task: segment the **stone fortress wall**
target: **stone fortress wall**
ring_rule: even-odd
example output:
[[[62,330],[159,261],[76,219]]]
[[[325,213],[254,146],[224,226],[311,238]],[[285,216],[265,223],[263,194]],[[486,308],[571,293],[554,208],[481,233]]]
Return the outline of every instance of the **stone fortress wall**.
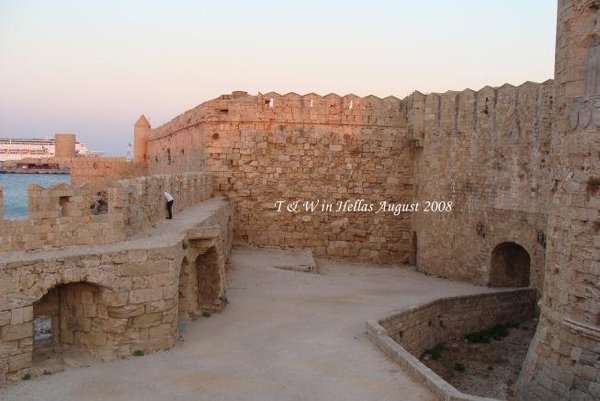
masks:
[[[30,220],[23,222],[1,221],[3,251],[15,251],[0,259],[0,279],[8,289],[0,299],[0,375],[14,378],[28,370],[33,353],[32,320],[37,315],[61,316],[58,337],[62,345],[78,345],[107,357],[129,355],[137,347],[156,349],[173,345],[177,318],[222,307],[224,292],[223,266],[231,243],[309,247],[317,256],[381,262],[410,262],[426,273],[494,286],[513,287],[533,286],[542,293],[540,322],[518,384],[518,398],[525,400],[597,399],[600,395],[600,289],[598,217],[600,188],[600,125],[595,104],[600,96],[600,33],[596,24],[600,3],[592,0],[559,0],[555,81],[426,95],[416,92],[405,99],[329,95],[263,94],[252,96],[240,91],[208,101],[153,130],[143,116],[135,123],[136,163],[147,164],[148,174],[172,174],[124,180],[109,190],[109,213],[92,222],[84,199],[93,193],[90,188],[59,186],[46,190],[32,186]],[[275,201],[314,200],[334,202],[346,200],[405,202],[452,201],[452,212],[385,214],[346,212],[289,213],[276,211]],[[209,211],[169,241],[163,238],[136,240],[131,236],[153,227],[164,216],[160,196],[165,188],[174,194],[179,208],[211,197],[211,193],[227,196],[201,202]],[[81,244],[75,255],[58,249],[44,255],[17,250]],[[76,230],[84,225],[99,230],[93,235]],[[110,242],[101,250],[84,245]]]
[[[486,87],[476,92],[471,90],[424,95],[417,92],[412,95],[411,121],[409,127],[417,140],[416,165],[415,169],[416,199],[452,200],[454,204],[453,213],[419,213],[414,215],[413,228],[416,237],[417,265],[420,270],[435,274],[495,286],[510,285],[509,278],[494,270],[492,259],[496,247],[513,243],[525,249],[531,260],[529,282],[541,291],[543,282],[548,199],[553,189],[549,179],[554,89],[553,80],[540,84],[528,82],[516,87],[507,84],[497,88]]]
[[[409,261],[412,253],[410,215],[391,216],[362,213],[278,213],[274,207],[276,201],[315,200],[332,202],[363,199],[367,202],[390,200],[407,203],[412,200],[414,180],[414,150],[406,136],[406,110],[404,102],[394,97],[385,98],[330,95],[326,96],[290,94],[283,96],[273,93],[251,97],[244,92],[236,92],[198,106],[149,133],[148,152],[149,172],[205,171],[215,176],[215,192],[229,195],[236,206],[235,241],[246,244],[310,247],[318,257],[344,257],[358,260]]]
[[[539,324],[527,356],[518,384],[519,400],[527,401],[600,400],[600,119],[598,113],[600,90],[600,2],[588,0],[559,0],[555,73],[556,86],[555,117],[552,139],[552,174],[549,178],[553,184],[553,190],[548,197],[548,243],[546,257],[547,264]]]
[[[412,262],[422,271],[441,276],[500,286],[509,284],[502,272],[492,273],[492,255],[495,248],[504,243],[523,249],[531,258],[531,270],[526,281],[541,290],[543,279],[546,227],[545,201],[551,189],[547,183],[552,121],[553,80],[542,84],[526,83],[518,87],[509,86],[426,95],[416,92],[405,99],[329,95],[325,96],[270,93],[256,96],[236,92],[205,103],[144,134],[150,138],[147,147],[149,171],[205,171],[215,175],[215,190],[230,196],[236,207],[235,240],[240,243],[311,247],[317,256],[366,260],[380,262]],[[431,201],[453,201],[452,213],[403,213],[397,216],[390,213],[288,213],[276,211],[275,201],[295,199],[363,200],[376,204],[381,201],[404,203]]]

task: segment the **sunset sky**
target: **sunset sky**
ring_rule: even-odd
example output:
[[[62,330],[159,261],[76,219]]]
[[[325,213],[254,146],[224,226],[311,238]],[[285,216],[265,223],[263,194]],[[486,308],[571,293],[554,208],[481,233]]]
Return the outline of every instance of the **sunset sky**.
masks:
[[[413,91],[436,92],[531,81],[541,82],[553,77],[556,13],[556,0],[479,0],[263,1],[61,1],[0,0],[0,137],[40,137],[58,132],[72,132],[91,149],[114,155],[125,155],[127,143],[132,141],[133,123],[143,112],[155,128],[178,114],[216,96],[236,90],[305,94],[310,92],[405,97]]]

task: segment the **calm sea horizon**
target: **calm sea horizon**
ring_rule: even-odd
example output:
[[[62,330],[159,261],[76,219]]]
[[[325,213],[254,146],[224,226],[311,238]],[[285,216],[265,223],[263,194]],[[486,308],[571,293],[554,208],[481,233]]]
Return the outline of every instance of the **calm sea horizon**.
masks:
[[[26,219],[28,215],[28,185],[32,183],[47,188],[54,184],[64,182],[70,185],[70,175],[66,174],[0,174],[0,185],[3,189],[4,201],[4,219]]]

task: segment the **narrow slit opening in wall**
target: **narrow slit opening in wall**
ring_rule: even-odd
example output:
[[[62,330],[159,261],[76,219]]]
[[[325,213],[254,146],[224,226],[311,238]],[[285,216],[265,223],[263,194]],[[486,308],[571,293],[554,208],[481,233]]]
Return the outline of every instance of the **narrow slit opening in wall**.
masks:
[[[70,196],[62,196],[60,197],[59,198],[59,203],[61,214],[61,216],[67,216],[69,211],[71,198]]]
[[[34,337],[34,344],[37,346],[47,345],[53,343],[53,336],[52,317],[48,315],[41,315],[36,317],[33,321]]]

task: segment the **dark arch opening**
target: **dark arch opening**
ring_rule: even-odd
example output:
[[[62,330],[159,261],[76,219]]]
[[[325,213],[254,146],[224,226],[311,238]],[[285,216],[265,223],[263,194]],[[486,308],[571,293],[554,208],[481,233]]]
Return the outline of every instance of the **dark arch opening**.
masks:
[[[191,274],[189,261],[185,256],[181,263],[178,286],[178,319],[181,320],[190,319],[192,314],[195,312],[195,304],[190,301],[195,300],[195,298],[190,294],[194,294],[197,290],[197,280],[190,280]]]
[[[107,341],[107,335],[102,324],[103,293],[110,290],[103,287],[85,282],[62,284],[53,287],[33,305],[33,344],[32,363],[44,371],[55,369],[57,359],[66,356],[93,356],[94,351],[106,345]]]
[[[218,310],[221,304],[222,290],[223,283],[222,282],[221,271],[219,265],[219,261],[218,254],[215,247],[211,247],[204,253],[198,256],[196,260],[196,265],[198,281],[198,304],[203,311],[211,311]]]
[[[490,275],[489,286],[494,287],[527,287],[530,283],[530,255],[523,247],[513,242],[505,242],[496,246],[492,252],[490,268]]]

